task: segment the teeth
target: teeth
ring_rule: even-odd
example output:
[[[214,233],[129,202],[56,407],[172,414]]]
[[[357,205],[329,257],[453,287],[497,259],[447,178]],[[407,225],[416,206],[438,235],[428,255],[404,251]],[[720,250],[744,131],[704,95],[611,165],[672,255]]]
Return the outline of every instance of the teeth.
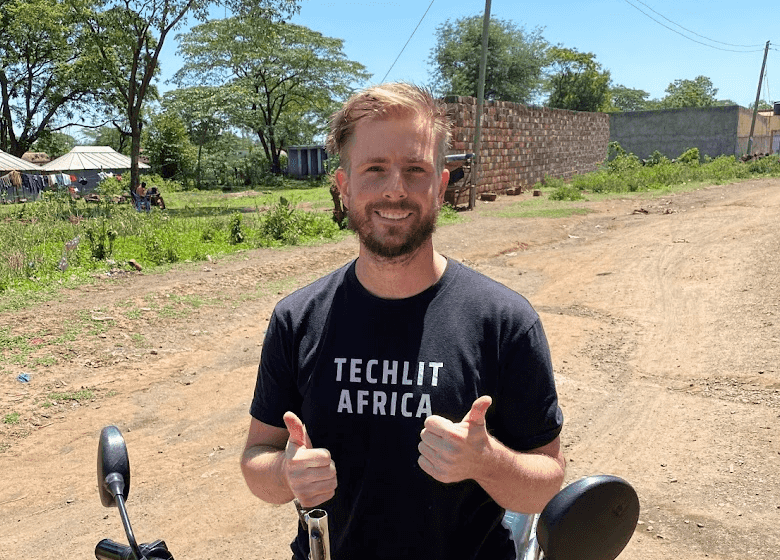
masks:
[[[403,219],[409,216],[411,214],[409,213],[395,213],[379,212],[379,215],[384,218],[389,219],[398,220]]]

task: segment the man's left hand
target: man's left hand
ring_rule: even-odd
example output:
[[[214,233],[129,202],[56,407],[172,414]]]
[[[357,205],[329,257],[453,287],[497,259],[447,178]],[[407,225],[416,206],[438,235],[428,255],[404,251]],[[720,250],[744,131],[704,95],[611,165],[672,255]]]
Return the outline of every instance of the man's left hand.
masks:
[[[480,468],[484,468],[484,456],[489,450],[490,437],[487,432],[485,417],[486,412],[492,403],[492,398],[487,395],[478,398],[460,423],[456,423],[436,415],[429,416],[425,421],[418,447],[421,455],[417,461],[422,470],[440,482],[449,483],[475,478]]]

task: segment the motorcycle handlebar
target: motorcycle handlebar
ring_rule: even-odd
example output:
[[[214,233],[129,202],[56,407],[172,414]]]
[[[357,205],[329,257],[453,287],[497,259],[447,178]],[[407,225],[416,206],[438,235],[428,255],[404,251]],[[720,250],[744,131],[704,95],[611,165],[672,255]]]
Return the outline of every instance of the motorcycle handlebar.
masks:
[[[139,546],[143,558],[136,558],[130,546],[121,544],[109,539],[103,539],[97,545],[95,549],[95,556],[97,560],[173,560],[172,554],[168,551],[167,546],[164,541],[158,540],[151,543],[146,543]]]

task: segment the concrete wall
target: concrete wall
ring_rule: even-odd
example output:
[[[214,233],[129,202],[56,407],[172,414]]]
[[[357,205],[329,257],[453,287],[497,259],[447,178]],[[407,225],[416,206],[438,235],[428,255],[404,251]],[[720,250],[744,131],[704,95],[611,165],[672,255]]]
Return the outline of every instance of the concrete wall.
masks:
[[[746,153],[753,114],[751,110],[735,105],[722,107],[691,108],[615,113],[610,114],[610,141],[616,141],[626,150],[642,158],[647,158],[656,150],[670,158],[675,158],[688,149],[696,147],[702,156],[716,157],[722,155],[740,156]],[[770,151],[772,138],[771,119],[759,114],[756,119],[752,153],[766,153]]]
[[[592,113],[526,106],[508,102],[485,102],[482,120],[482,148],[483,162],[476,192],[503,192],[512,187],[528,188],[548,176],[568,178],[595,170],[606,158],[609,139],[609,116],[602,113]],[[474,152],[477,98],[467,97],[447,97],[445,101],[454,124],[452,148],[449,153]],[[461,193],[455,204],[468,202],[468,193]]]
[[[656,150],[670,158],[675,158],[688,149],[697,147],[702,155],[714,157],[725,154],[732,155],[736,153],[740,107],[735,105],[722,107],[670,109],[651,111],[639,111],[610,114],[610,141],[616,141],[626,150],[642,158],[647,158]]]

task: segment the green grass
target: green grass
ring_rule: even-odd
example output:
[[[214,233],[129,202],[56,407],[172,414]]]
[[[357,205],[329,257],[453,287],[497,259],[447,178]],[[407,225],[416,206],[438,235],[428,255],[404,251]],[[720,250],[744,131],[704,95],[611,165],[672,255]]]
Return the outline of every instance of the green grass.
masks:
[[[0,313],[63,297],[63,289],[78,289],[121,271],[131,271],[130,260],[140,263],[146,273],[164,272],[179,264],[227,257],[250,249],[326,243],[339,240],[350,233],[340,230],[331,218],[332,201],[327,180],[303,181],[275,178],[269,184],[244,191],[180,191],[174,183],[160,183],[167,209],[138,214],[130,204],[115,204],[108,200],[91,205],[56,193],[47,193],[44,202],[0,206]],[[693,151],[687,163],[674,163],[660,155],[645,163],[624,151],[593,173],[577,176],[567,183],[550,177],[537,186],[547,194],[544,200],[523,201],[501,210],[495,215],[513,218],[557,218],[588,212],[580,201],[596,200],[603,196],[623,196],[630,193],[652,196],[726,182],[766,176],[780,176],[780,160],[777,155],[744,163],[732,157],[699,160]],[[83,334],[100,334],[112,325],[111,321],[100,322],[83,315],[60,336],[59,341],[72,341]],[[204,303],[168,300],[163,308],[150,306],[163,316],[181,316]],[[458,223],[465,218],[445,204],[439,218],[439,225]],[[26,360],[24,345],[0,356],[0,361]],[[136,320],[143,316],[129,301],[122,316]],[[0,349],[9,343],[2,338],[11,334],[7,329],[0,332]]]
[[[62,288],[75,288],[93,283],[95,279],[115,270],[130,270],[129,260],[137,261],[147,271],[179,263],[195,262],[220,257],[255,248],[321,243],[340,239],[346,235],[331,219],[332,200],[326,181],[297,181],[281,180],[280,187],[239,193],[215,191],[195,192],[163,192],[167,206],[165,212],[155,208],[151,213],[137,213],[130,204],[115,204],[109,201],[93,204],[65,199],[55,194],[40,202],[0,206],[0,293],[4,296],[0,302],[0,312],[18,309],[30,304],[55,299]]]
[[[82,389],[82,390],[70,392],[53,392],[48,394],[42,405],[44,408],[48,408],[56,404],[62,404],[66,402],[79,402],[94,399],[94,394],[92,390],[86,389]]]
[[[540,197],[536,197],[531,199],[520,201],[500,210],[495,212],[493,215],[509,218],[562,218],[577,214],[586,214],[591,211],[573,202],[556,202]]]
[[[3,422],[4,424],[8,424],[10,425],[19,423],[20,419],[20,413],[16,412],[12,412],[4,415]]]

